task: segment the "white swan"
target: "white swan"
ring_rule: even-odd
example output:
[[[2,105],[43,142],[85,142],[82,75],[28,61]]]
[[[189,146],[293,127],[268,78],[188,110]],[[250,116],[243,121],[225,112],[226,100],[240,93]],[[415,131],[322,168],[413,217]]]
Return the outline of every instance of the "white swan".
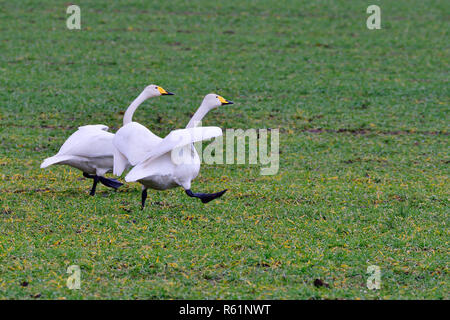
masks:
[[[62,146],[57,154],[44,160],[40,167],[45,168],[51,165],[68,165],[82,171],[84,177],[93,179],[93,185],[89,195],[95,195],[97,183],[100,182],[106,186],[116,189],[123,184],[114,179],[105,178],[104,175],[113,170],[113,162],[114,148],[112,141],[115,135],[107,131],[108,127],[100,124],[98,125],[88,125],[77,128],[79,129],[69,137]],[[131,104],[127,109],[124,115],[124,124],[131,123],[133,115],[138,106],[143,102],[149,98],[164,95],[173,95],[157,85],[151,85],[146,87],[143,91]]]
[[[122,175],[128,160],[134,167],[125,178],[126,182],[139,181],[142,185],[142,208],[144,208],[147,195],[147,189],[165,190],[179,186],[183,187],[189,196],[200,198],[204,204],[223,195],[227,190],[212,194],[194,193],[190,190],[192,180],[198,175],[200,168],[200,159],[192,143],[222,135],[222,130],[217,127],[195,127],[209,111],[220,106],[234,103],[214,94],[207,94],[201,105],[189,122],[186,128],[172,131],[163,139],[157,136],[140,124],[135,122],[130,123],[119,129],[112,141],[120,156],[114,155],[114,174]]]

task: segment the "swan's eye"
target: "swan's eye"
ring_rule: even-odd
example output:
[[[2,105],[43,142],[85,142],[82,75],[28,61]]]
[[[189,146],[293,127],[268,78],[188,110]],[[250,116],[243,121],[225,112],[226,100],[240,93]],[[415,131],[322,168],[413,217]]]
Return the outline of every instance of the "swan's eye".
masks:
[[[218,96],[215,97],[218,98]]]
[[[155,89],[158,89],[158,87],[155,87]]]

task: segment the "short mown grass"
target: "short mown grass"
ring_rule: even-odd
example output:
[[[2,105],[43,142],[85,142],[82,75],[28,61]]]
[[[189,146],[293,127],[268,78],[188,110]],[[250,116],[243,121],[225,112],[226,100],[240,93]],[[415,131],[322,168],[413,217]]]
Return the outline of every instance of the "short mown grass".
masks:
[[[0,298],[12,299],[338,299],[449,299],[449,232],[448,228],[449,186],[449,84],[449,1],[226,1],[221,4],[200,0],[187,2],[107,1],[80,1],[82,29],[74,32],[66,29],[66,5],[59,1],[0,1]],[[177,95],[149,100],[139,108],[134,118],[162,137],[175,128],[184,127],[206,93],[215,92],[236,103],[210,112],[202,123],[227,128],[280,128],[280,170],[275,176],[261,176],[259,165],[204,165],[192,188],[196,192],[213,192],[228,188],[228,194],[206,205],[186,196],[182,189],[149,193],[148,206],[143,212],[139,209],[140,185],[129,182],[116,193],[100,185],[96,197],[87,196],[91,183],[76,170],[63,166],[40,170],[41,160],[56,153],[64,140],[82,124],[107,124],[114,133],[120,126],[124,110],[145,86],[154,82]],[[373,31],[366,29],[366,7],[375,3],[382,9],[382,29]],[[381,290],[369,291],[366,286],[368,265],[381,267]],[[69,290],[66,286],[69,265],[81,266],[81,290]]]

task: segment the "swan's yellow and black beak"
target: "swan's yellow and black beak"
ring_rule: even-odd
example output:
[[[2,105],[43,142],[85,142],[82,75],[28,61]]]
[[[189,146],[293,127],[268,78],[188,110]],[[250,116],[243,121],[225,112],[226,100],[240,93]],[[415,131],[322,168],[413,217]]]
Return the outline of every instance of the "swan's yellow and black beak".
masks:
[[[233,102],[225,99],[223,97],[219,96],[218,97],[218,98],[221,103],[221,105],[226,105],[233,104]]]
[[[163,95],[174,95],[174,93],[169,92],[164,89],[163,88],[158,86],[158,89],[162,96]]]

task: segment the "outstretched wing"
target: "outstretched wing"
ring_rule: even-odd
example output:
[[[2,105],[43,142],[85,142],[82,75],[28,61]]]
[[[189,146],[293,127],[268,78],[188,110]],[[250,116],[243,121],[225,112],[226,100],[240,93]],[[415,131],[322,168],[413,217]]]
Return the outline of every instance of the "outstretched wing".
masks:
[[[182,147],[199,141],[206,140],[216,137],[221,136],[222,132],[221,128],[217,127],[194,127],[196,128],[180,129],[172,131],[156,146],[152,148],[150,152],[146,153],[144,160],[140,161],[140,162],[144,161],[148,162],[176,148]]]

